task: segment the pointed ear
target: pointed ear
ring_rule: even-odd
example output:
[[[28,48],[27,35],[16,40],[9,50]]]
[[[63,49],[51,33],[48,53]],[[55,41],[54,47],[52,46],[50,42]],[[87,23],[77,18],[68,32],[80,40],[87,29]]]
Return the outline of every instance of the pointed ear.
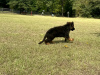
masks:
[[[70,22],[67,22],[67,24],[70,24]]]
[[[72,24],[74,24],[74,22],[72,20]]]

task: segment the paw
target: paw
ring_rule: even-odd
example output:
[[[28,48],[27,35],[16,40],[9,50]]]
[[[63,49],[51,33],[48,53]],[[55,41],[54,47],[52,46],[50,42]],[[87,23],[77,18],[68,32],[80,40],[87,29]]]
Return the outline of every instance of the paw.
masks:
[[[46,43],[44,44],[49,45],[51,43]]]
[[[53,44],[55,42],[52,41],[49,43]]]
[[[74,39],[73,38],[69,38],[69,41],[74,41]]]

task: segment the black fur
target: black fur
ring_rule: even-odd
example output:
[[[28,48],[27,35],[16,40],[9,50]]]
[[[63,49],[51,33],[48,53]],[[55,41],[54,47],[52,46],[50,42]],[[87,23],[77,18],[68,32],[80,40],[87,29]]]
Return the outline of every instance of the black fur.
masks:
[[[39,44],[43,43],[45,41],[46,44],[52,42],[52,40],[56,37],[64,37],[66,42],[67,39],[68,41],[70,37],[69,36],[70,30],[73,30],[71,31],[75,30],[74,26],[74,22],[66,22],[68,23],[62,26],[55,27],[48,30],[45,35],[44,38]]]

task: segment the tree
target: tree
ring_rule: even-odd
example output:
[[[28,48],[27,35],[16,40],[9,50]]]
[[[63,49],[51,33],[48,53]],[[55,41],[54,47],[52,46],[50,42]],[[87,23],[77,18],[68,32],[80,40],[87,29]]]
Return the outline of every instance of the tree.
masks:
[[[20,13],[24,11],[32,10],[33,8],[32,9],[33,0],[10,0],[10,2],[8,3],[11,9],[15,9],[20,10]]]
[[[90,17],[100,17],[100,0],[12,0],[8,1],[10,0],[6,0],[7,3],[9,1],[9,3],[8,3],[11,9],[15,9],[20,10],[20,13],[24,11],[28,11],[41,12],[44,10],[45,10],[45,12],[53,13],[58,14],[64,16],[68,16],[68,12],[69,12],[69,16],[71,17],[75,15],[75,16]],[[0,3],[0,4],[4,2],[5,0],[4,1]]]
[[[69,16],[72,17],[73,9],[73,0],[67,0],[65,1],[64,10],[64,14],[66,17],[69,12]]]
[[[75,10],[75,14],[76,16],[89,17],[100,17],[100,0],[75,0],[73,8]]]
[[[76,0],[73,7],[75,7],[72,9],[75,9],[76,13],[75,11],[76,16],[89,17],[91,17],[91,4],[90,6],[89,1],[85,0]]]
[[[65,0],[60,0],[62,11],[62,17],[63,15],[64,4]]]
[[[10,6],[8,5],[7,4],[9,0],[0,0],[0,7],[7,8]]]
[[[91,7],[91,13],[92,17],[99,17],[100,19],[100,1],[98,0],[92,0],[90,1]]]

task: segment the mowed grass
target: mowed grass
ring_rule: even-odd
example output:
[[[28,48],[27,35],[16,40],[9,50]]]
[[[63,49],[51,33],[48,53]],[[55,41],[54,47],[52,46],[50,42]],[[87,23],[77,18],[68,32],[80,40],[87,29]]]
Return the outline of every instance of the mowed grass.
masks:
[[[43,16],[35,15],[31,16],[27,15],[7,14],[2,14],[1,12],[0,17],[0,75],[99,75],[100,73],[100,19],[96,19],[78,18],[73,18],[59,17]],[[71,22],[69,21],[73,21],[75,25],[76,30],[70,32],[70,37],[75,39],[73,43],[68,43],[64,42],[64,38],[56,38],[52,41],[56,42],[54,44],[46,45],[43,43],[39,45],[40,40],[42,40],[44,36],[46,31],[50,28],[57,26],[63,25],[67,22]]]

